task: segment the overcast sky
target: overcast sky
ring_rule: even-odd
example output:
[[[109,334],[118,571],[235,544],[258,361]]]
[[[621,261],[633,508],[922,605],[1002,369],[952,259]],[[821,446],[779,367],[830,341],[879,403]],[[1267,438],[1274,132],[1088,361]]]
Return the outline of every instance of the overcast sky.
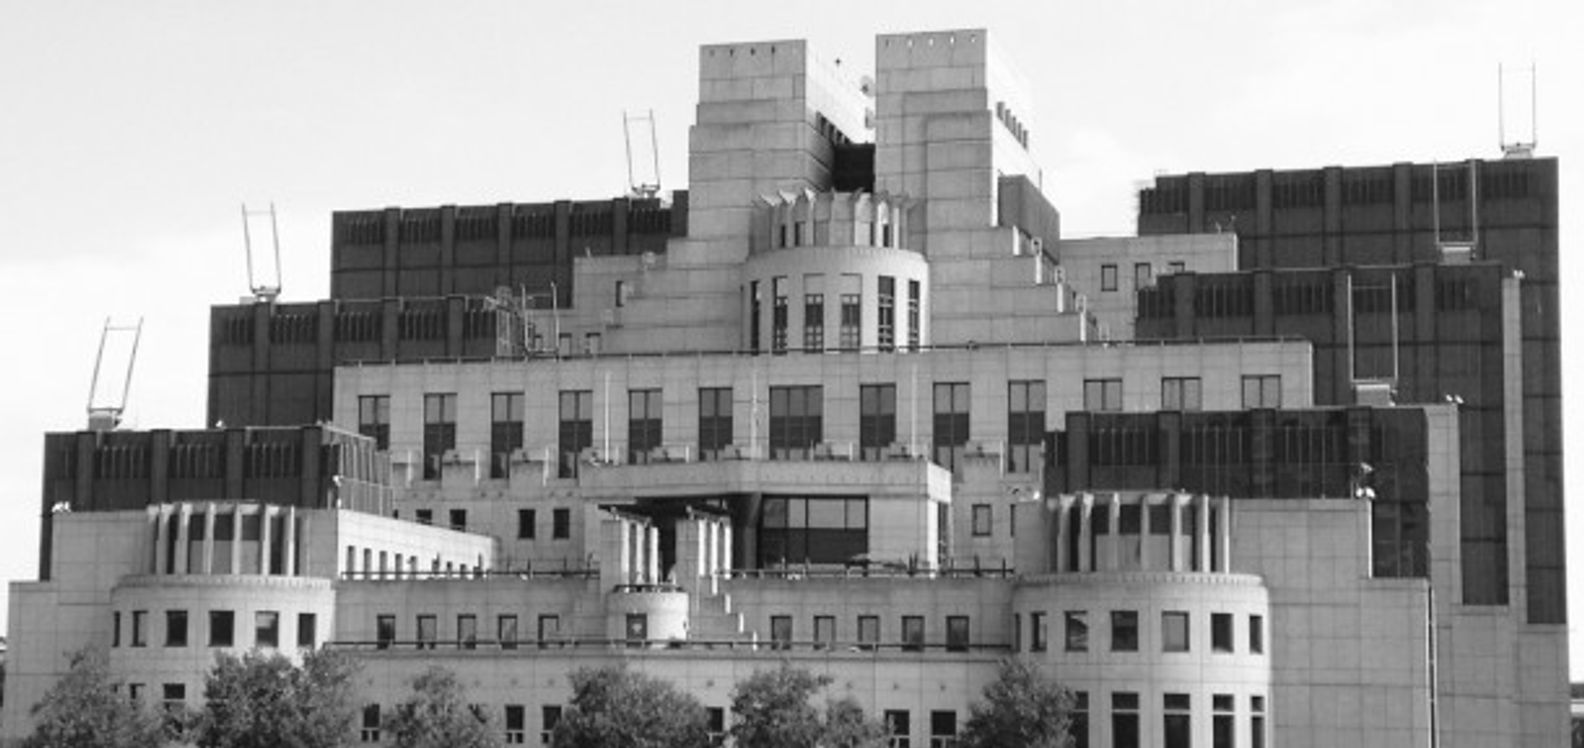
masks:
[[[1584,224],[1577,196],[1584,186],[1584,56],[1575,36],[1584,26],[1584,2],[1527,0],[1147,2],[635,3],[433,2],[0,2],[0,343],[7,352],[0,382],[0,579],[36,579],[42,432],[81,428],[101,323],[144,318],[146,329],[131,390],[128,424],[134,428],[202,426],[206,397],[208,306],[247,294],[238,203],[278,204],[287,300],[316,299],[327,295],[329,212],[339,209],[608,198],[627,188],[621,110],[655,110],[665,188],[686,187],[686,137],[696,93],[696,48],[702,43],[807,37],[819,55],[859,70],[872,70],[874,33],[982,26],[1031,82],[1037,111],[1023,118],[1067,236],[1131,234],[1137,187],[1158,172],[1361,165],[1498,156],[1496,65],[1539,65],[1539,152],[1562,158],[1563,294],[1579,281],[1580,260],[1566,249]],[[1570,500],[1571,620],[1584,622],[1584,510]],[[1567,390],[1570,494],[1584,484],[1579,455],[1584,403]],[[1576,308],[1564,308],[1565,381],[1581,377]],[[1575,646],[1571,671],[1584,678],[1584,646]]]

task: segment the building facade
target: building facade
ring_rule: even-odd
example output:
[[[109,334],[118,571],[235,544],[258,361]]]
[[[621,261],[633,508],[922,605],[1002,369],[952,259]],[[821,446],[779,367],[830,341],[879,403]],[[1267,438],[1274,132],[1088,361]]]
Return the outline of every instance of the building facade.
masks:
[[[703,46],[688,191],[656,199],[352,211],[332,218],[332,299],[214,307],[207,430],[48,434],[40,580],[12,585],[6,739],[28,734],[28,709],[64,671],[68,651],[100,645],[134,699],[195,705],[214,651],[339,647],[363,661],[361,742],[388,742],[382,725],[414,676],[435,663],[456,670],[508,743],[538,742],[556,724],[574,669],[618,661],[676,682],[702,699],[719,734],[736,681],[786,659],[824,674],[893,729],[893,745],[949,746],[1001,658],[1028,656],[1077,693],[1079,746],[1561,746],[1568,729],[1555,315],[1556,201],[1554,161],[1162,178],[1141,196],[1140,237],[1063,240],[1058,212],[1042,195],[1026,84],[982,29],[878,36],[874,78],[857,81],[792,40]]]

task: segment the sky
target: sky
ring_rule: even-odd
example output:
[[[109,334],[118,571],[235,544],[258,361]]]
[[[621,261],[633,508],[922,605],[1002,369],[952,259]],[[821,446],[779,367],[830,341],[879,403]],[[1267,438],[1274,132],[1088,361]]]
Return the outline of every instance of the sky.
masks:
[[[0,316],[0,417],[0,580],[36,579],[43,432],[82,429],[101,325],[144,321],[125,422],[132,428],[201,428],[206,398],[208,307],[248,295],[240,206],[278,208],[285,300],[327,296],[331,210],[616,197],[628,189],[622,111],[655,113],[663,188],[686,188],[687,132],[697,94],[697,46],[708,43],[807,38],[817,54],[858,71],[872,70],[875,33],[983,27],[1032,86],[1031,145],[1068,236],[1132,234],[1137,189],[1156,174],[1499,157],[1497,67],[1538,68],[1538,153],[1561,158],[1562,288],[1578,282],[1584,259],[1566,250],[1584,222],[1584,47],[1571,38],[1584,26],[1584,4],[1573,0],[1425,0],[1009,2],[585,3],[242,0],[235,2],[52,2],[0,0]],[[1567,384],[1584,376],[1580,311],[1563,305],[1565,441],[1584,445],[1584,400]],[[1574,679],[1584,679],[1584,508],[1568,496]],[[1584,492],[1584,448],[1568,454],[1569,494]],[[1509,112],[1525,112],[1526,98],[1509,98]]]

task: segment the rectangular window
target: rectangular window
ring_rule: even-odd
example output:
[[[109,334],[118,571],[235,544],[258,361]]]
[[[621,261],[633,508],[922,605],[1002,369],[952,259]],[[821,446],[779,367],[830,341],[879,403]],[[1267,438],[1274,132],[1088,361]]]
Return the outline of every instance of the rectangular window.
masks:
[[[378,649],[388,649],[396,638],[396,616],[391,614],[379,614],[376,620],[376,645]]]
[[[953,471],[962,456],[969,437],[970,417],[970,389],[968,383],[938,383],[934,385],[933,409],[934,413],[933,430],[934,463]]]
[[[532,509],[519,509],[517,513],[517,539],[534,539],[536,532],[536,510]]]
[[[517,648],[518,638],[518,616],[511,614],[503,614],[498,616],[497,635],[497,640],[501,648],[505,650],[513,650]]]
[[[147,611],[133,611],[131,619],[132,626],[130,647],[143,647],[147,646],[146,636],[147,634]]]
[[[1248,643],[1250,653],[1261,654],[1264,652],[1264,629],[1263,616],[1259,615],[1250,615],[1249,620]]]
[[[1213,707],[1212,738],[1212,748],[1236,748],[1235,731],[1235,697],[1230,694],[1215,694],[1212,698]]]
[[[280,624],[278,611],[256,611],[255,616],[255,647],[279,647],[279,632]]]
[[[817,385],[809,386],[770,387],[770,402],[769,433],[771,460],[805,460],[810,458],[814,446],[823,441],[823,387]]]
[[[1164,744],[1166,748],[1191,748],[1192,740],[1190,694],[1165,693],[1163,697],[1164,714],[1163,719]]]
[[[186,647],[188,643],[188,615],[186,610],[166,610],[166,634],[165,647]]]
[[[625,307],[626,302],[629,297],[629,288],[625,280],[616,280],[614,287],[614,292],[613,299],[615,307],[620,308]]]
[[[466,531],[467,525],[467,511],[464,509],[450,509],[448,512],[449,525],[451,529],[458,531]],[[383,560],[382,562],[381,571],[384,571]],[[382,560],[384,555],[381,551]]]
[[[367,743],[377,743],[381,741],[381,712],[379,704],[369,704],[363,707],[360,734],[360,741]]]
[[[918,652],[923,651],[925,636],[925,621],[923,616],[901,616],[902,646],[903,651],[909,651]]]
[[[699,436],[699,459],[708,461],[720,459],[724,450],[732,443],[733,437],[732,402],[734,392],[729,386],[718,388],[702,388],[698,389],[699,401],[698,432]]]
[[[541,741],[543,745],[551,745],[554,731],[561,718],[562,710],[560,706],[554,705],[542,706],[541,719]]]
[[[1170,261],[1168,264],[1168,271],[1172,274],[1183,273],[1186,269],[1186,265],[1184,261]]]
[[[628,457],[629,464],[645,464],[650,462],[652,451],[662,445],[662,394],[660,389],[635,389],[629,391],[628,435],[629,444]]]
[[[416,616],[417,644],[417,649],[435,649],[438,638],[438,620],[436,615],[430,614],[425,614]]]
[[[881,351],[891,351],[895,349],[895,278],[890,276],[879,276],[877,299],[878,304],[877,317],[877,345]]]
[[[597,332],[589,332],[584,335],[583,353],[586,355],[594,356],[599,354],[601,349],[602,334]]]
[[[770,627],[772,643],[772,649],[783,650],[790,649],[793,637],[793,618],[788,615],[771,615],[770,620]]]
[[[1120,652],[1132,652],[1138,650],[1138,613],[1134,611],[1111,611],[1111,651]]]
[[[547,643],[558,640],[560,635],[559,626],[559,615],[547,614],[538,616],[537,625],[537,637],[540,647],[544,648]]]
[[[760,281],[751,281],[749,287],[750,320],[749,325],[750,336],[749,344],[750,350],[757,353],[761,346],[761,334],[760,330],[761,312]],[[785,244],[785,234],[783,233],[783,244]]]
[[[805,293],[804,308],[803,347],[806,352],[821,352],[824,348],[824,293]]]
[[[947,650],[955,652],[966,652],[970,645],[970,618],[966,616],[947,616],[946,621]]]
[[[504,725],[504,741],[506,745],[525,744],[526,740],[526,719],[524,706],[515,704],[504,705],[503,721]]]
[[[888,748],[911,748],[911,734],[910,713],[906,710],[884,710],[883,719],[886,726],[889,739]]]
[[[857,638],[861,648],[866,649],[871,649],[880,641],[880,620],[878,616],[870,615],[859,615],[857,619]]]
[[[1230,653],[1234,651],[1233,616],[1228,613],[1211,613],[1211,627],[1212,651],[1220,653]]]
[[[1161,402],[1161,410],[1176,411],[1196,411],[1202,409],[1202,383],[1200,377],[1162,377]]]
[[[422,525],[433,525],[433,509],[417,509],[415,512],[415,521]]]
[[[112,647],[117,647],[121,646],[121,613],[117,611],[112,613]]]
[[[1281,404],[1281,380],[1280,375],[1243,375],[1242,380],[1242,407],[1246,409],[1279,408]]]
[[[1116,264],[1103,264],[1101,268],[1101,292],[1112,292],[1117,291],[1118,285],[1118,269]]]
[[[790,564],[845,564],[868,550],[868,499],[858,497],[795,497],[774,496],[763,499],[759,525],[758,561],[761,568]]]
[[[726,738],[725,715],[725,709],[721,707],[706,707],[706,735],[709,741],[708,746],[720,746],[724,744]]]
[[[1185,652],[1189,651],[1190,632],[1189,613],[1182,611],[1164,611],[1162,615],[1162,646],[1164,652]]]
[[[1139,695],[1135,692],[1114,692],[1112,696],[1112,735],[1114,748],[1140,748],[1139,712]]]
[[[141,705],[144,688],[144,684],[138,683],[129,683],[128,688],[129,700],[135,704]]]
[[[476,649],[478,638],[476,615],[471,614],[458,614],[457,619],[457,639],[459,648],[469,650]]]
[[[841,349],[849,351],[859,350],[861,343],[861,294],[853,293],[845,293],[840,295],[841,308],[840,315],[839,342]]]
[[[385,450],[389,449],[390,422],[390,397],[386,395],[358,396],[358,432],[374,440],[378,449]]]
[[[936,710],[930,712],[930,748],[951,748],[956,745],[957,723],[955,710]]]
[[[886,449],[896,441],[896,388],[894,384],[860,385],[860,455],[863,460],[872,461],[881,459]]]
[[[1043,456],[1046,414],[1046,385],[1043,380],[1009,381],[1008,390],[1008,436],[1007,471],[1022,473],[1037,471]]]
[[[1071,737],[1070,748],[1089,748],[1090,744],[1089,735],[1089,707],[1088,692],[1078,691],[1073,693],[1073,705],[1068,729],[1068,733]]]
[[[834,616],[819,615],[814,617],[813,621],[814,627],[814,638],[817,649],[829,649],[836,642],[836,620]]]
[[[445,452],[455,449],[456,429],[456,411],[457,403],[455,394],[424,394],[424,420],[423,443],[424,466],[423,479],[433,480],[440,478],[442,462]]]
[[[509,477],[511,453],[524,445],[524,395],[520,393],[493,393],[491,399],[491,454],[490,477],[496,479]]]
[[[1251,715],[1250,723],[1251,731],[1251,748],[1264,748],[1266,744],[1265,707],[1265,700],[1263,696],[1256,695],[1250,697]]]
[[[299,613],[297,617],[297,647],[307,649],[312,649],[316,646],[317,638],[317,618],[315,613]]]
[[[1042,652],[1047,650],[1046,612],[1031,612],[1029,616],[1030,636],[1030,652]]]
[[[630,646],[640,645],[648,640],[648,618],[646,613],[627,613],[625,619],[625,638]]]
[[[971,505],[971,516],[972,534],[977,537],[991,536],[993,522],[992,505],[984,503]]]
[[[788,346],[789,306],[787,291],[787,282],[785,276],[778,276],[772,279],[772,293],[773,297],[772,316],[772,353],[784,353]]]
[[[1110,379],[1089,379],[1084,381],[1084,409],[1088,411],[1122,411],[1122,380],[1118,378]]]
[[[592,421],[593,417],[592,390],[564,390],[559,393],[559,413],[558,446],[559,455],[558,476],[562,478],[577,478],[581,453],[592,446]]]
[[[570,520],[571,516],[570,509],[566,508],[556,508],[552,510],[552,539],[559,540],[570,539]]]
[[[1147,288],[1153,285],[1152,272],[1152,266],[1148,263],[1135,263],[1134,268],[1134,278],[1135,290]]]
[[[1065,650],[1071,652],[1088,652],[1088,641],[1089,633],[1087,621],[1087,611],[1078,610],[1064,612],[1064,624]]]
[[[910,280],[908,284],[908,329],[907,333],[909,350],[916,351],[920,347],[921,331],[921,323],[920,302],[921,290],[920,281]]]

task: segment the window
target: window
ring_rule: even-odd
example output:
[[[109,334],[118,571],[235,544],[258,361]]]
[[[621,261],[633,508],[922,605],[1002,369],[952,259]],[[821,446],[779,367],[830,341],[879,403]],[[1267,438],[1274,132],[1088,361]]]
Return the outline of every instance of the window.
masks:
[[[592,446],[592,392],[587,390],[566,390],[559,393],[559,420],[558,441],[559,459],[558,476],[562,478],[572,478],[577,476],[580,456],[582,451]]]
[[[583,354],[592,356],[599,355],[601,348],[602,334],[597,332],[587,332],[584,337]]]
[[[1163,697],[1164,714],[1163,718],[1164,748],[1191,748],[1192,741],[1191,728],[1190,694],[1166,693]]]
[[[1114,748],[1140,748],[1139,724],[1139,695],[1135,692],[1114,692],[1112,696],[1112,735]]]
[[[870,615],[859,615],[857,621],[858,641],[861,649],[873,649],[880,639],[880,620],[878,616]]]
[[[906,710],[884,710],[883,717],[889,739],[888,748],[911,748],[911,734],[910,713]]]
[[[750,351],[759,352],[761,345],[761,334],[760,330],[761,308],[760,281],[751,281],[749,287],[750,320],[749,324],[750,338]],[[785,246],[785,228],[783,225],[782,242]]]
[[[375,440],[378,449],[384,450],[389,449],[390,409],[390,398],[386,395],[358,396],[358,432]]]
[[[363,708],[360,735],[360,741],[367,743],[377,743],[381,741],[381,713],[379,704],[368,704]]]
[[[629,645],[639,644],[648,640],[648,624],[647,613],[627,613],[625,619],[625,637]]]
[[[1122,379],[1111,379],[1090,379],[1084,381],[1084,409],[1088,411],[1122,411]]]
[[[1008,436],[1007,471],[1012,472],[1034,472],[1042,458],[1045,431],[1046,399],[1046,386],[1044,380],[1010,381],[1008,387]]]
[[[1189,652],[1189,616],[1187,612],[1181,611],[1164,611],[1162,615],[1162,646],[1164,652]]]
[[[762,501],[759,525],[758,560],[761,568],[794,563],[843,564],[868,550],[868,499],[859,497],[794,497],[772,496]]]
[[[1089,632],[1087,620],[1087,611],[1078,610],[1064,612],[1064,647],[1067,652],[1088,652],[1088,640]]]
[[[1070,748],[1089,748],[1089,709],[1088,692],[1078,691],[1073,693],[1074,699],[1067,733],[1071,736]]]
[[[541,707],[541,742],[545,745],[549,745],[552,741],[553,733],[561,718],[562,711],[560,706],[551,705]]]
[[[817,649],[828,649],[836,642],[836,620],[834,616],[820,615],[813,618],[814,629],[814,638]]]
[[[112,647],[117,647],[121,646],[121,613],[117,611],[112,613]]]
[[[1186,269],[1186,265],[1184,261],[1170,261],[1168,264],[1168,272],[1172,274],[1183,273]]]
[[[448,512],[449,525],[451,529],[458,531],[465,531],[467,527],[467,511],[464,509],[450,509]],[[381,567],[382,573],[384,570],[383,561]],[[381,552],[382,559],[385,552]]]
[[[840,296],[841,307],[840,312],[839,344],[842,349],[850,351],[858,350],[861,344],[861,294],[855,293],[845,293]]]
[[[273,648],[279,646],[279,613],[275,611],[256,611],[255,616],[255,647],[269,647]]]
[[[1228,613],[1211,613],[1211,627],[1212,651],[1220,653],[1230,653],[1234,651],[1233,616]]]
[[[131,639],[130,646],[135,647],[143,647],[147,646],[146,636],[147,632],[147,611],[133,611],[131,619],[132,625]]]
[[[894,384],[860,385],[860,459],[872,461],[882,459],[885,450],[896,441],[896,390]]]
[[[715,460],[720,458],[724,449],[732,443],[733,435],[732,407],[733,391],[729,386],[720,388],[699,388],[699,415],[698,419],[699,453],[699,460]]]
[[[946,623],[947,651],[955,652],[966,652],[970,645],[970,618],[966,616],[947,616]]]
[[[992,534],[993,517],[991,504],[979,503],[971,506],[972,534],[977,537],[988,536]]]
[[[388,649],[396,638],[396,616],[388,614],[377,615],[376,624],[376,640],[378,649]]]
[[[923,616],[901,616],[901,623],[903,651],[911,651],[918,652],[923,651],[925,635],[924,628],[925,622]]]
[[[128,683],[128,689],[129,699],[135,704],[141,704],[144,690],[144,684],[138,683]]]
[[[1212,726],[1212,748],[1235,748],[1235,731],[1234,696],[1230,694],[1215,694],[1212,698],[1213,709]]]
[[[772,293],[773,297],[772,316],[772,341],[771,345],[773,353],[783,353],[787,350],[788,342],[789,308],[787,292],[787,282],[785,276],[778,276],[772,279]]]
[[[769,618],[772,643],[772,649],[783,650],[790,649],[793,635],[793,621],[790,615],[774,615]]]
[[[1251,733],[1251,748],[1264,748],[1266,744],[1265,709],[1265,697],[1258,695],[1250,696],[1250,705],[1251,717],[1250,721]]]
[[[921,289],[920,282],[916,280],[909,280],[908,285],[908,349],[915,351],[919,348],[921,335],[920,330],[921,324],[920,301]]]
[[[417,632],[417,649],[435,649],[438,637],[438,625],[437,616],[432,614],[425,614],[416,616]]]
[[[710,746],[717,746],[723,745],[726,737],[725,716],[725,709],[721,707],[706,707],[706,733]]]
[[[1196,411],[1202,409],[1202,383],[1200,377],[1162,377],[1161,402],[1161,410],[1178,411]]]
[[[804,225],[801,221],[793,224],[793,231],[794,235],[793,242],[794,246],[803,246],[805,242],[804,239]]]
[[[1118,283],[1118,270],[1116,264],[1103,264],[1101,268],[1101,292],[1112,292],[1117,291]]]
[[[504,706],[504,743],[510,745],[525,743],[526,725],[525,709],[523,705],[508,704]]]
[[[644,464],[650,462],[652,450],[661,446],[662,440],[662,395],[660,389],[637,389],[629,391],[628,435],[629,444],[628,459],[629,464]]]
[[[1248,642],[1248,647],[1250,652],[1256,654],[1263,654],[1264,650],[1264,631],[1263,616],[1259,615],[1251,615],[1249,619]]]
[[[566,508],[556,508],[552,510],[552,539],[562,540],[570,538],[570,520],[571,516],[570,509]]]
[[[1042,652],[1047,650],[1046,614],[1042,612],[1031,612],[1029,616],[1030,632],[1030,652]]]
[[[1135,290],[1141,289],[1149,287],[1153,284],[1152,275],[1152,266],[1148,263],[1135,263],[1134,268],[1134,286]]]
[[[810,458],[813,446],[823,441],[823,390],[821,386],[809,386],[770,387],[770,403],[769,434],[771,459],[782,460],[802,460]]]
[[[520,393],[494,393],[491,398],[491,454],[490,477],[496,479],[509,477],[511,453],[523,447],[524,439],[524,395]]]
[[[186,647],[188,643],[188,615],[186,610],[167,610],[166,615],[166,634],[165,647]]]
[[[878,281],[877,343],[880,351],[890,351],[895,349],[895,278],[890,276],[879,276]]]
[[[471,614],[458,614],[457,619],[457,638],[460,649],[470,650],[476,649],[478,638],[476,615]]]
[[[415,520],[422,525],[433,525],[433,509],[417,509],[415,512]]]
[[[536,531],[536,510],[532,509],[519,509],[517,513],[517,539],[534,539]]]
[[[424,420],[423,443],[424,466],[423,479],[428,480],[439,479],[441,472],[441,465],[445,452],[455,448],[456,430],[456,394],[424,394]]]
[[[538,616],[537,627],[537,637],[540,648],[544,648],[548,642],[554,641],[559,638],[559,616],[554,614],[547,614]]]
[[[1242,407],[1246,409],[1267,408],[1279,408],[1281,404],[1281,380],[1280,375],[1243,375],[1242,380]]]
[[[1111,651],[1122,652],[1138,651],[1138,613],[1134,611],[1112,611],[1111,616]]]
[[[963,453],[969,437],[970,418],[969,383],[936,383],[934,387],[933,407],[934,411],[933,432],[934,462],[950,470],[954,470]]]
[[[930,748],[950,748],[956,744],[955,738],[957,733],[956,718],[955,710],[937,710],[930,713]]]
[[[510,614],[498,615],[497,637],[500,647],[505,650],[513,650],[517,648],[518,636],[518,616]]]
[[[803,347],[806,352],[821,352],[824,348],[824,318],[825,306],[823,293],[806,293],[804,299],[804,308]]]
[[[317,636],[317,618],[315,613],[299,613],[297,617],[297,647],[311,649],[316,646]]]
[[[172,726],[180,726],[174,721],[184,707],[186,697],[185,684],[179,683],[164,683],[162,687],[162,695],[163,707]]]

